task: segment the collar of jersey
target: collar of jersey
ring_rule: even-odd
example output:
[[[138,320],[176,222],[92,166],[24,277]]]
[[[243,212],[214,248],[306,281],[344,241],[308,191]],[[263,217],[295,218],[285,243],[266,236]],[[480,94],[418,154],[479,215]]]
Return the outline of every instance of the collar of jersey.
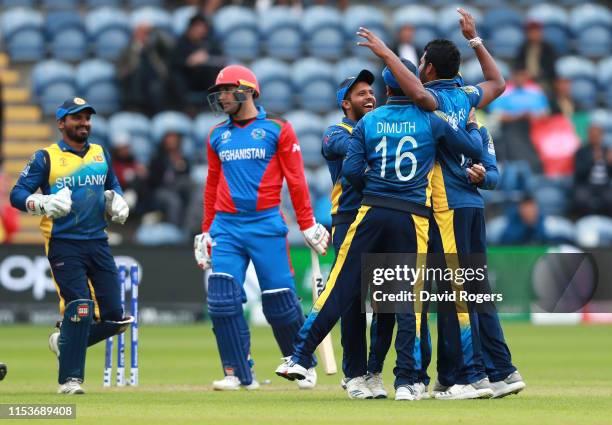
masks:
[[[256,106],[258,113],[254,119],[249,121],[250,122],[246,125],[244,127],[248,126],[252,121],[257,120],[265,119],[267,117],[267,113],[263,107],[261,106]],[[239,128],[243,128],[243,126],[236,125],[230,116],[226,122],[227,125],[241,127]]]
[[[456,78],[452,78],[454,79],[440,79],[431,81],[424,84],[425,87],[440,89],[456,88],[458,86]]]
[[[356,123],[356,122],[345,116],[345,117],[342,118],[342,122],[352,127],[354,127]]]
[[[406,104],[413,104],[413,102],[408,97],[404,96],[390,96],[387,101],[387,105]]]
[[[81,151],[77,151],[75,150],[70,146],[62,139],[57,143],[61,150],[63,151],[67,151],[75,154],[79,156],[84,156],[87,152],[91,144],[87,141],[85,142],[84,147]]]

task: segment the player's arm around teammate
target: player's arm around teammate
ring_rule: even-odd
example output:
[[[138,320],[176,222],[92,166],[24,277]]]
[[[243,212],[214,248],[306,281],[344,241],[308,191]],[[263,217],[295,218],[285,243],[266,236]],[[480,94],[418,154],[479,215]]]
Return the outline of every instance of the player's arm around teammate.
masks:
[[[91,116],[96,110],[84,100],[78,97],[65,101],[56,111],[57,124],[62,136],[61,140],[35,153],[21,174],[11,193],[11,204],[16,208],[41,217],[41,229],[46,240],[45,249],[60,299],[60,313],[63,317],[59,331],[52,333],[49,339],[49,346],[59,359],[59,393],[83,394],[81,385],[84,379],[86,347],[125,330],[134,318],[124,318],[121,306],[116,267],[108,245],[106,232],[107,216],[114,222],[124,224],[129,214],[129,208],[123,197],[118,181],[112,170],[109,156],[102,146],[88,142],[91,126]]]

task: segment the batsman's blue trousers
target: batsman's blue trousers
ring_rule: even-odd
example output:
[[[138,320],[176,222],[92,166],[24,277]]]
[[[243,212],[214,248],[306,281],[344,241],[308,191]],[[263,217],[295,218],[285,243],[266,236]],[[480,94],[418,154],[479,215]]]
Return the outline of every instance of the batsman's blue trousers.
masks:
[[[217,212],[210,229],[210,233],[212,240],[212,273],[225,273],[234,277],[239,284],[243,285],[249,260],[253,262],[261,290],[271,290],[285,288],[295,289],[288,244],[286,237],[288,230],[278,207],[261,211],[237,214]]]
[[[120,299],[120,288],[118,278],[117,268],[106,239],[96,240],[76,240],[52,238],[46,241],[45,249],[51,268],[52,276],[60,301],[60,315],[64,313],[65,306],[72,301],[79,299],[91,299],[94,303],[94,320],[103,320],[120,321],[124,317]]]
[[[456,314],[450,314],[451,308],[440,306],[438,314],[438,358],[437,363],[438,379],[442,385],[465,384],[479,380],[488,375],[492,382],[503,379],[516,369],[511,362],[510,352],[505,341],[497,313],[490,310],[477,313],[473,305],[455,301]],[[446,267],[459,267],[462,255],[486,253],[486,236],[484,208],[458,208],[457,209],[434,213],[430,228],[430,252],[436,253],[457,254],[457,256],[447,257]]]
[[[428,237],[428,218],[407,212],[378,206],[362,205],[355,219],[351,224],[341,245],[324,290],[314,306],[298,335],[292,360],[305,367],[311,367],[312,353],[337,322],[351,307],[353,303],[361,298],[361,253],[426,253]],[[396,375],[396,386],[418,382],[419,374],[422,367],[420,353],[420,317],[413,314],[406,314],[406,334],[402,341],[405,345],[398,355],[398,363],[394,371]]]

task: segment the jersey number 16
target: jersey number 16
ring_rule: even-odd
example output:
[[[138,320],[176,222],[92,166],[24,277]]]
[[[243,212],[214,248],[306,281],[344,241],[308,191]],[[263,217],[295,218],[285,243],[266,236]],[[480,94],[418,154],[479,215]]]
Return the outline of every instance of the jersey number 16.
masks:
[[[416,149],[417,143],[413,137],[409,136],[405,136],[400,139],[395,152],[395,171],[397,178],[401,181],[409,181],[415,176],[417,167],[417,160],[414,154],[410,151],[402,153],[402,147],[406,142],[410,142],[412,145],[412,149]],[[381,178],[385,177],[387,161],[387,136],[384,136],[380,142],[375,148],[376,153],[382,150],[382,155]],[[411,166],[410,173],[407,175],[402,174],[401,163],[404,159],[409,159],[411,162]]]

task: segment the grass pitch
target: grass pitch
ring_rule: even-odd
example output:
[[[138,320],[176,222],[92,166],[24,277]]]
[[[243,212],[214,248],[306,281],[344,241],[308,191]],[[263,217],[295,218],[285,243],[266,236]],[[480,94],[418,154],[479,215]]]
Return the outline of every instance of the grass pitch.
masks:
[[[211,390],[210,382],[222,376],[212,330],[206,325],[172,327],[160,326],[142,326],[140,330],[141,343],[140,362],[141,385],[137,388],[102,388],[104,345],[99,344],[88,351],[85,388],[88,394],[82,396],[56,395],[56,362],[46,345],[50,328],[30,326],[0,326],[0,360],[8,364],[9,374],[0,384],[0,403],[77,403],[77,420],[54,420],[50,423],[89,424],[308,424],[478,424],[612,424],[612,326],[591,326],[535,327],[527,324],[507,323],[504,330],[513,352],[513,359],[529,386],[523,393],[500,400],[395,402],[391,400],[350,401],[338,385],[342,374],[331,376],[319,375],[319,386],[313,391],[299,391],[296,385],[275,376],[273,371],[281,359],[269,328],[253,329],[253,351],[258,379],[271,379],[271,384],[262,386],[260,391],[216,392]],[[392,349],[386,364],[385,382],[392,398],[392,367],[395,357]],[[337,330],[335,330],[336,359],[341,360]],[[435,359],[429,373],[435,375]],[[19,423],[44,423],[44,421],[23,421]]]

